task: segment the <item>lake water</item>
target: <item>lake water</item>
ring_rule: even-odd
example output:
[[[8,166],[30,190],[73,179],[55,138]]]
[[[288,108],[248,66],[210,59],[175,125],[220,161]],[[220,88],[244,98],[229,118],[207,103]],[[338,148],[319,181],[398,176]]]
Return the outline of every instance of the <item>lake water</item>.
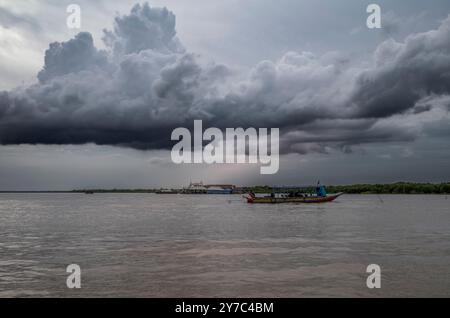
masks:
[[[329,296],[359,297],[428,296],[450,296],[450,201],[447,196],[419,195],[345,195],[332,203],[317,205],[248,205],[240,196],[128,194],[0,194],[0,297],[50,297],[109,297],[114,296],[137,297],[306,297]],[[82,289],[73,290],[66,288],[66,266],[73,263],[81,265]],[[381,289],[368,289],[366,285],[366,267],[373,263],[381,266]]]

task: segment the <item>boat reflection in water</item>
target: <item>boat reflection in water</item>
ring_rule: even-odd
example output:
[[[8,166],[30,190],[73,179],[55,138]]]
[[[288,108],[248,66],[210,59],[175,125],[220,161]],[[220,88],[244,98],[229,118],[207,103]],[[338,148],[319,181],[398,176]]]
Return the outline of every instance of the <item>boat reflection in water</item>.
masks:
[[[293,191],[286,193],[277,193],[273,192],[269,195],[263,196],[257,196],[251,192],[245,197],[248,203],[261,203],[265,204],[288,203],[323,203],[333,201],[344,193],[331,194],[327,194],[325,187],[318,183],[315,194],[297,192]]]

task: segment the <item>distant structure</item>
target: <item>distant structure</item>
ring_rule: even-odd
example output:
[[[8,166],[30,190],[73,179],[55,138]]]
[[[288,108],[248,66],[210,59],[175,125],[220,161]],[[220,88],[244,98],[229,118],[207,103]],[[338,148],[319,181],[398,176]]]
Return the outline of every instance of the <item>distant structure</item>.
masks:
[[[236,188],[234,185],[228,184],[215,184],[211,185],[207,185],[207,193],[210,194],[233,194]]]
[[[232,194],[236,188],[236,186],[235,185],[227,184],[213,184],[205,185],[202,181],[198,183],[195,183],[191,182],[188,187],[183,189],[181,193],[190,194]]]
[[[207,188],[203,183],[202,181],[198,183],[195,183],[191,182],[187,188],[183,188],[182,193],[191,194],[206,194],[207,192]]]

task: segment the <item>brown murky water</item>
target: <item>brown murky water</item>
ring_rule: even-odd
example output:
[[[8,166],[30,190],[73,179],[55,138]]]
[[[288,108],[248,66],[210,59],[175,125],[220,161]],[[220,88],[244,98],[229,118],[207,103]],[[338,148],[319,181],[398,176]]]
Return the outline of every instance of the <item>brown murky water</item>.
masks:
[[[396,195],[345,195],[333,203],[318,205],[247,205],[240,196],[200,196],[137,194],[0,194],[0,297],[52,297],[109,297],[114,296],[137,297],[306,297],[329,296],[357,297],[364,296],[382,297],[403,296],[450,296],[450,201],[446,196]],[[66,266],[72,263],[80,264],[82,271],[82,289],[70,291],[66,286]],[[380,265],[382,273],[381,290],[371,290],[366,287],[366,266],[373,263]]]

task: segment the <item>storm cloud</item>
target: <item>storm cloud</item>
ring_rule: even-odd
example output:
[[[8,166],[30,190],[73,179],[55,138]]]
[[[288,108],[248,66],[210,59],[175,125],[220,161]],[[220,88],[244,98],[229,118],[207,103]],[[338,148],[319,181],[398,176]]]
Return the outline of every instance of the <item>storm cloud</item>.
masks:
[[[65,42],[52,42],[45,54],[45,64],[38,76],[38,84],[0,93],[0,143],[4,145],[19,144],[80,144],[91,143],[143,149],[167,149],[171,147],[170,134],[175,127],[191,128],[195,119],[203,119],[205,127],[257,127],[280,128],[282,152],[289,153],[325,152],[329,146],[350,152],[352,145],[358,144],[413,140],[421,133],[420,126],[421,116],[442,104],[432,102],[450,94],[450,17],[443,21],[437,29],[408,36],[401,42],[390,39],[379,45],[376,51],[364,61],[353,61],[350,56],[333,51],[319,56],[309,52],[288,52],[276,61],[260,61],[249,71],[218,64],[201,62],[198,56],[182,46],[176,35],[176,16],[168,10],[138,4],[134,6],[129,14],[116,17],[113,30],[105,30],[103,40],[107,49],[102,51],[95,47],[91,34],[84,32]]]

